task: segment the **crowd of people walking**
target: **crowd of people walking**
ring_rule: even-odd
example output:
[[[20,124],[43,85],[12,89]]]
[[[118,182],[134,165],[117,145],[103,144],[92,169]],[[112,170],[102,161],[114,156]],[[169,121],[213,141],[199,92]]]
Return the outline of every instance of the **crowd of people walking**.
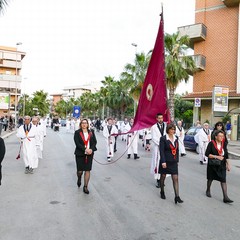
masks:
[[[183,203],[179,193],[178,167],[180,157],[184,157],[186,154],[184,143],[184,138],[185,132],[182,121],[173,121],[169,124],[163,121],[163,114],[159,113],[156,116],[156,122],[151,128],[143,129],[136,131],[131,131],[134,124],[134,119],[132,118],[119,121],[115,118],[110,117],[102,121],[98,118],[94,121],[87,119],[67,119],[66,124],[66,132],[73,132],[75,145],[75,157],[77,173],[77,186],[80,187],[82,183],[82,175],[84,175],[83,193],[90,194],[88,189],[93,160],[94,153],[97,149],[97,139],[95,135],[94,128],[98,132],[102,131],[103,136],[105,140],[106,161],[109,163],[113,162],[114,155],[117,150],[117,139],[124,142],[126,147],[126,158],[137,160],[140,158],[138,151],[138,147],[142,145],[147,152],[152,152],[150,171],[156,182],[156,187],[160,189],[160,198],[166,200],[165,187],[165,180],[167,175],[171,175],[173,184],[175,203]],[[222,189],[224,203],[232,203],[233,201],[227,196],[226,171],[230,171],[231,167],[228,157],[229,125],[226,130],[223,122],[217,122],[211,131],[208,123],[198,124],[199,130],[195,136],[195,140],[199,146],[199,160],[202,165],[207,163],[207,181],[206,196],[211,198],[211,187],[213,180],[219,181]],[[25,167],[25,174],[33,174],[35,169],[38,167],[39,159],[43,159],[43,145],[46,134],[46,127],[59,123],[59,121],[51,120],[44,118],[26,116],[19,122],[16,135],[19,139],[20,143],[20,149]],[[1,161],[4,159],[5,149],[4,141],[0,137],[0,171],[1,169]],[[2,174],[0,174],[0,183],[1,185]]]

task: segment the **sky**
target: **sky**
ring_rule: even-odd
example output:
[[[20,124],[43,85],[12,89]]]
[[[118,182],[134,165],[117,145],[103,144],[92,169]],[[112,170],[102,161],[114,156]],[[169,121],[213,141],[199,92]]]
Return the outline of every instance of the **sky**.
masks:
[[[146,53],[154,47],[160,19],[161,3],[163,3],[164,15],[164,30],[168,33],[176,32],[178,27],[194,23],[194,16],[195,0],[100,0],[50,0],[43,0],[39,1],[33,0],[10,0],[10,4],[0,17],[0,46],[16,47],[16,43],[21,42],[17,49],[27,53],[22,62],[22,92],[30,94],[41,89],[50,94],[63,92],[63,87],[74,86],[82,86],[90,83],[96,86],[107,76],[112,76],[117,79],[127,63],[133,63],[136,52],[142,52]],[[178,89],[179,93],[192,91],[192,80],[186,85],[182,83]],[[137,47],[133,47],[132,43],[136,43]]]

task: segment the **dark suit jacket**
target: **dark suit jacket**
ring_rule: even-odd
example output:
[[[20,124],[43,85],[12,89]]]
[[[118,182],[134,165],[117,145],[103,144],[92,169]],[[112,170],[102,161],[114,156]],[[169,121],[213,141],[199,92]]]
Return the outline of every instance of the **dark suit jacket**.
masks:
[[[0,137],[0,165],[5,155],[5,150],[6,152],[4,140]]]
[[[214,146],[213,142],[211,141],[210,143],[209,141],[205,154],[206,157],[209,157],[210,154],[215,155],[219,155],[218,151],[217,150]],[[221,161],[221,164],[224,168],[226,165],[226,158],[227,160],[229,156],[228,155],[227,145],[225,141],[224,143],[224,147],[223,145],[224,153],[224,160]]]
[[[159,145],[160,151],[160,164],[164,163],[173,162],[178,162],[179,160],[179,147],[178,138],[176,135],[176,139],[174,143],[174,147],[177,144],[176,158],[174,158],[174,157],[171,150],[170,145],[171,142],[170,141],[166,139],[166,135],[160,138],[160,147]]]
[[[84,156],[85,154],[85,147],[84,142],[81,137],[79,133],[83,131],[81,129],[77,129],[79,130],[75,131],[74,137],[74,141],[76,146],[74,154],[78,156]],[[89,133],[91,133],[90,142],[90,147],[88,147],[94,151],[98,150],[97,149],[96,146],[97,142],[94,131],[92,130],[88,130]]]

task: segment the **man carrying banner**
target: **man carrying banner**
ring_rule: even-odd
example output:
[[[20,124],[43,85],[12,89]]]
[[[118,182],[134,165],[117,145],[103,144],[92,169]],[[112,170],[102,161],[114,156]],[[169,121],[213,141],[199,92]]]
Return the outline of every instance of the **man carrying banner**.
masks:
[[[108,118],[107,121],[107,125],[104,126],[103,131],[103,136],[105,137],[106,143],[107,157],[107,161],[110,162],[112,157],[114,156],[114,150],[115,136],[111,136],[111,134],[118,134],[118,131],[115,125],[113,125],[113,120],[112,118]]]
[[[155,179],[157,180],[156,187],[159,188],[160,188],[160,175],[158,172],[159,165],[160,159],[160,145],[159,147],[160,142],[160,138],[165,135],[166,135],[166,128],[167,124],[164,122],[163,121],[163,115],[162,113],[158,113],[156,116],[157,123],[153,125],[151,129],[152,139],[152,153],[151,170],[151,174],[153,174]]]

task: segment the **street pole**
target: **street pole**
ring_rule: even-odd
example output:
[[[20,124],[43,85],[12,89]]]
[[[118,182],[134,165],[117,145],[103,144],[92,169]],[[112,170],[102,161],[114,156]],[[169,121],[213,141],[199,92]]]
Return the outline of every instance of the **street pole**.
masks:
[[[137,49],[137,44],[135,43],[130,44],[134,47],[135,47],[135,57],[136,59]],[[135,99],[133,99],[134,101],[134,112],[133,116],[135,117],[136,111],[136,103]],[[134,81],[136,81],[136,71],[134,74]]]
[[[17,72],[18,73],[17,69],[18,57],[17,59],[18,55],[17,48],[18,45],[23,45],[21,44],[23,43],[20,42],[16,43],[16,66],[15,81],[15,105],[14,109],[15,115],[15,122],[14,120],[15,124],[15,129],[17,125],[17,74],[18,76]]]

